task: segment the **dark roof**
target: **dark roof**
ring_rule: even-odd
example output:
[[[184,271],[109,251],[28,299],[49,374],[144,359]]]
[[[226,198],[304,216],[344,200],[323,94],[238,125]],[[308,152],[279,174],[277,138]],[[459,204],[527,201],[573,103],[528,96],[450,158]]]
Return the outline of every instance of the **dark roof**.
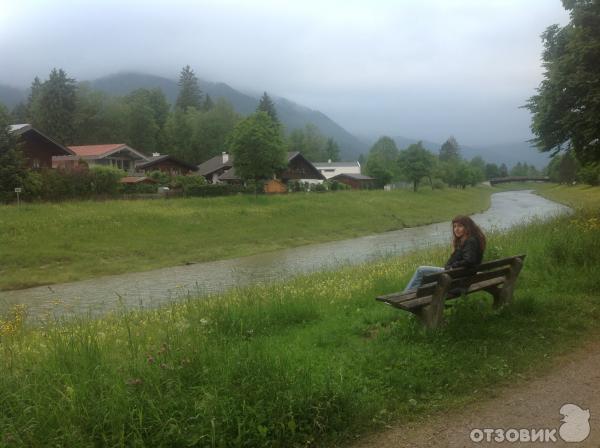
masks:
[[[230,166],[232,167],[222,174],[218,179],[221,180],[239,180],[240,178],[235,174],[235,170],[233,167],[233,160],[231,155],[229,155],[229,160],[224,165],[221,161],[221,165],[215,164],[217,168],[210,171],[206,174],[201,173],[199,174],[205,175],[209,174],[219,169],[225,167]],[[310,165],[314,168],[316,175],[324,179],[324,176],[315,168],[313,164],[309,161],[298,151],[288,152],[287,157],[288,164],[294,159],[298,157],[304,160]],[[201,165],[201,166],[207,164],[216,158],[213,158]],[[223,156],[215,156],[220,159]]]
[[[235,168],[232,167],[219,176],[218,180],[224,181],[222,180],[240,180],[240,179],[235,173]]]
[[[192,171],[195,171],[199,168],[196,166],[180,160],[172,156],[168,155],[160,155],[162,156],[151,157],[149,161],[137,164],[136,167],[139,168],[148,168],[153,166],[163,161],[169,160]]]
[[[35,128],[30,124],[16,124],[9,126],[9,131],[17,135],[22,135],[31,132],[37,134],[44,140],[45,140],[56,147],[60,150],[64,152],[65,155],[76,155],[73,151],[66,147],[58,143],[41,132]]]
[[[317,179],[325,180],[326,179],[324,175],[314,166],[314,164],[304,157],[300,152],[296,151],[294,152],[288,152],[288,165],[294,158],[299,158],[303,160],[312,168],[313,172]]]
[[[333,168],[336,167],[360,167],[360,163],[358,161],[355,161],[351,162],[313,162],[313,165],[319,169],[331,167]]]
[[[338,175],[337,175],[330,178],[329,180],[335,180],[339,178],[344,177],[356,180],[376,180],[373,178],[365,175],[359,174],[347,173],[343,173]]]
[[[223,164],[223,156],[224,155],[220,154],[204,162],[197,167],[199,175],[205,176],[209,175],[221,169],[225,169],[233,167],[233,157],[230,153],[228,156],[228,161]]]

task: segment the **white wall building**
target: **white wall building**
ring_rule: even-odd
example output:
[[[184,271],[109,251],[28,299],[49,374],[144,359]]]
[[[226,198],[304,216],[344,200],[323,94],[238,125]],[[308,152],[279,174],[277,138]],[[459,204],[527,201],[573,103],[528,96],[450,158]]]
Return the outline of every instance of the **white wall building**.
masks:
[[[361,174],[361,167],[359,161],[349,162],[333,162],[332,163],[330,159],[328,162],[314,162],[313,165],[322,173],[327,180],[335,176],[342,174]]]

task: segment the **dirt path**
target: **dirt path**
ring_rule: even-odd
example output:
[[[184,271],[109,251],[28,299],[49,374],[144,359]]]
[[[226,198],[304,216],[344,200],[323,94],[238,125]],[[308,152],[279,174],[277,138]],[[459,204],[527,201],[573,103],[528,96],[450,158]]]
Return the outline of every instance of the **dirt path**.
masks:
[[[557,359],[551,370],[533,379],[499,390],[496,397],[471,404],[461,410],[444,415],[438,414],[414,423],[394,427],[382,433],[370,436],[356,444],[352,448],[450,447],[530,446],[569,447],[600,447],[600,340],[596,339],[574,352]],[[495,442],[492,435],[492,442],[487,442],[485,433],[474,434],[483,437],[483,441],[476,443],[470,440],[471,429],[499,429],[544,428],[555,429],[556,442]],[[575,404],[584,410],[589,409],[590,416],[589,423],[591,430],[587,439],[579,443],[566,443],[561,438],[571,426],[566,425],[559,433],[562,416],[559,411],[565,403]]]

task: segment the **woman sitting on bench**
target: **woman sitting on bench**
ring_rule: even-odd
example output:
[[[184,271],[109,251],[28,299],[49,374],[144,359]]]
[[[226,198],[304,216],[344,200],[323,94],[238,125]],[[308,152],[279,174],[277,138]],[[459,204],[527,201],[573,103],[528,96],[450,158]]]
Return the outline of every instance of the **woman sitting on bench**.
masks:
[[[449,269],[475,267],[481,263],[486,244],[486,240],[485,236],[481,230],[469,216],[457,216],[452,220],[453,242],[452,242],[454,250],[447,262],[444,268],[431,266],[420,266],[416,271],[406,287],[404,292],[420,287],[423,279],[426,275],[437,273]]]

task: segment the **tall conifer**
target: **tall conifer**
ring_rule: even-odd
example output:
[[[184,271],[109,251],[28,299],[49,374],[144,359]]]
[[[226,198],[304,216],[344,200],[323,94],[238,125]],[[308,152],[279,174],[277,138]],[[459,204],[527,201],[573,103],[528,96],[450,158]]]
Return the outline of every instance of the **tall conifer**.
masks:
[[[176,107],[184,111],[189,108],[192,107],[198,110],[202,110],[202,92],[199,87],[198,79],[188,64],[181,71],[178,84],[180,88],[179,94],[176,101]]]

